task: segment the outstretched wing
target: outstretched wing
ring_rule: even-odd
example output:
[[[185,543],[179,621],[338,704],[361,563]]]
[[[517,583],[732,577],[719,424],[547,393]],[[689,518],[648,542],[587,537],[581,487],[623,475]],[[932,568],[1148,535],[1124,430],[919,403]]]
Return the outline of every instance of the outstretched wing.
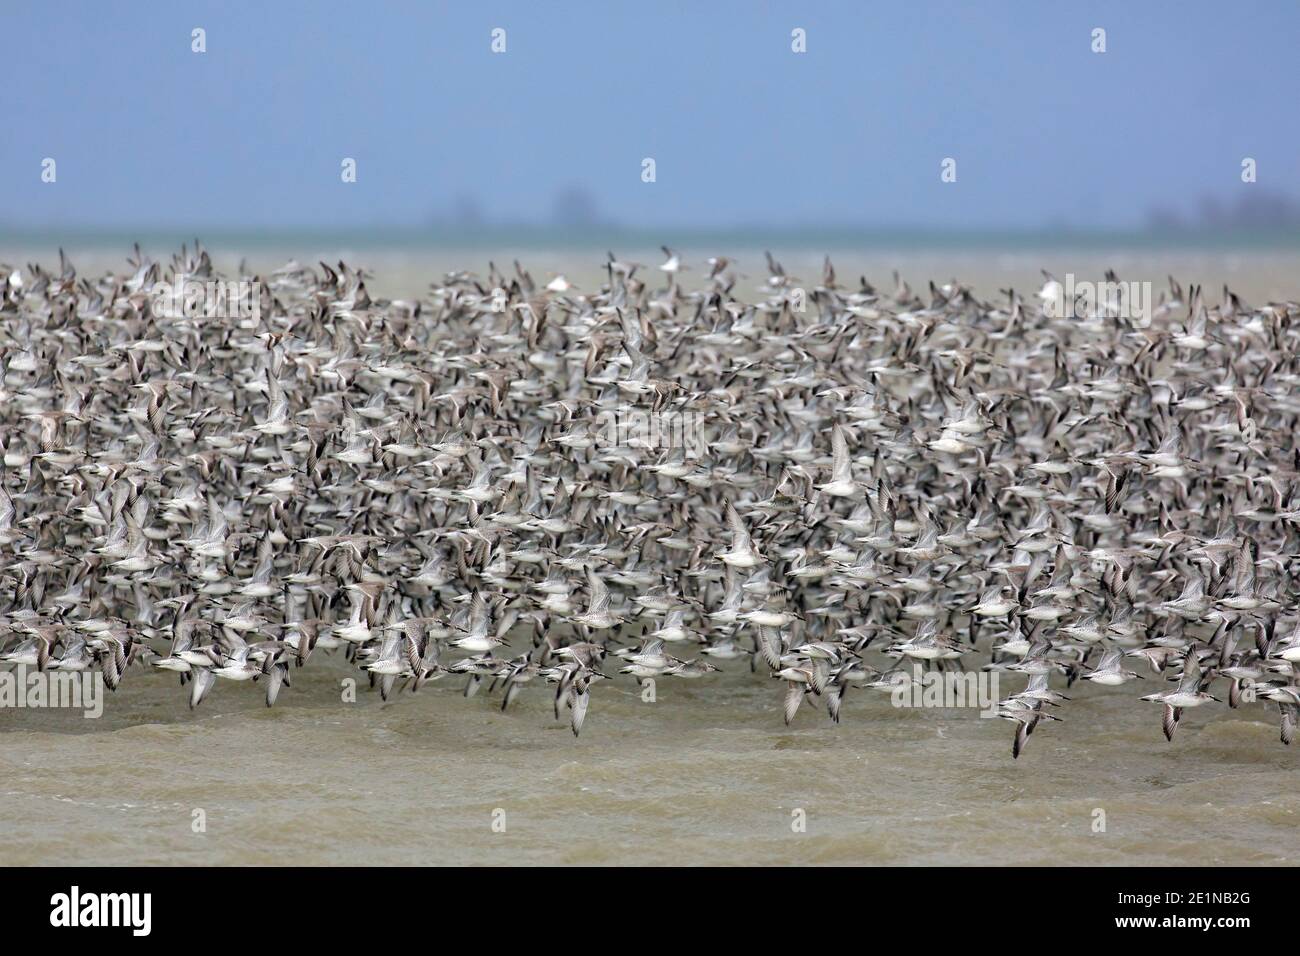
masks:
[[[802,702],[805,692],[802,684],[792,681],[787,683],[787,689],[784,701],[784,720],[786,725],[791,724]]]

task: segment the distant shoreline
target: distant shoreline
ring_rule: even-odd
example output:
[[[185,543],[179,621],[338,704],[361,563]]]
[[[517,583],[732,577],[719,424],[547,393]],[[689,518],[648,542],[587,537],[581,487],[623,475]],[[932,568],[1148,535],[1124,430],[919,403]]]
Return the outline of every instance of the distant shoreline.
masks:
[[[313,246],[341,246],[364,249],[461,249],[580,250],[613,247],[655,248],[662,244],[683,248],[782,249],[934,252],[949,251],[978,251],[988,253],[1031,251],[1183,252],[1288,251],[1300,249],[1300,227],[1247,230],[1087,231],[1064,229],[1006,230],[935,230],[912,228],[783,228],[764,226],[717,228],[622,228],[617,226],[563,227],[535,225],[404,227],[234,229],[226,228],[49,228],[0,226],[0,249],[62,247],[73,249],[128,248],[136,241],[143,246],[176,247],[197,237],[208,247],[252,251]]]

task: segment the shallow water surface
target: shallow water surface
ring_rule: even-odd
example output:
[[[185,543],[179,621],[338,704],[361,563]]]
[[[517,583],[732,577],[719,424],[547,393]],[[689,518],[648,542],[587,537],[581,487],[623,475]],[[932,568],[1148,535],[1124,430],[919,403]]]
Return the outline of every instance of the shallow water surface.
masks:
[[[645,703],[629,677],[597,684],[581,739],[552,718],[549,689],[530,685],[504,715],[498,694],[462,698],[459,679],[447,678],[385,704],[361,683],[355,704],[341,701],[346,663],[321,657],[296,674],[274,709],[264,707],[260,685],[222,682],[194,713],[172,674],[132,672],[95,721],[66,710],[9,710],[0,714],[0,864],[431,864],[524,863],[627,864],[734,863],[931,864],[1282,864],[1300,854],[1300,754],[1278,744],[1275,717],[1261,705],[1187,712],[1172,745],[1161,736],[1159,707],[1135,700],[1143,691],[1074,686],[1061,723],[1041,724],[1019,761],[1011,759],[1012,724],[967,710],[893,708],[887,694],[864,690],[847,697],[840,726],[806,706],[788,729],[781,720],[782,685],[731,661],[724,674],[692,682],[659,680],[656,703]],[[806,833],[791,828],[796,808],[806,812]],[[206,833],[193,833],[194,810],[206,815]],[[504,810],[505,832],[493,832],[493,810]],[[1105,832],[1092,832],[1098,809],[1105,812]],[[1014,692],[1023,677],[1003,681]]]

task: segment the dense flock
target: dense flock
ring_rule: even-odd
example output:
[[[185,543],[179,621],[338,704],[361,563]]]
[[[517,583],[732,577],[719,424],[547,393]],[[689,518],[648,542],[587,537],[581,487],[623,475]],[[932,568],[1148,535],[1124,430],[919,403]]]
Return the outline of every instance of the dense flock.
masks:
[[[73,265],[6,264],[0,274],[0,659],[17,668],[97,674],[123,695],[138,681],[178,681],[190,705],[256,684],[267,705],[291,705],[297,669],[344,658],[385,700],[441,679],[463,685],[467,706],[508,706],[521,694],[547,694],[575,735],[599,715],[602,683],[693,679],[705,690],[723,668],[771,682],[772,706],[736,721],[869,723],[872,709],[925,669],[997,675],[1017,757],[1034,731],[1070,717],[1071,685],[1087,680],[1148,709],[1171,741],[1187,709],[1250,708],[1292,742],[1300,706],[1297,483],[1297,303],[1249,304],[1236,294],[1165,280],[1143,304],[1113,275],[1075,299],[1050,275],[1041,289],[982,297],[956,281],[920,288],[838,276],[828,259],[819,275],[790,276],[776,260],[689,259],[672,251],[645,265],[610,256],[589,288],[513,264],[445,275],[408,300],[372,297],[361,269],[292,262],[270,273],[221,275],[198,243],[160,262],[136,250],[121,274],[81,275]]]

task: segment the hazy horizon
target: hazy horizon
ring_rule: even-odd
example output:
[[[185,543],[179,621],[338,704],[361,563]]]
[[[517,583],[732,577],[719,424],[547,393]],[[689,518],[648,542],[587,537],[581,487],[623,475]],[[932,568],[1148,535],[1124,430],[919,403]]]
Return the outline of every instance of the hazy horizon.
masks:
[[[617,6],[578,3],[559,11],[518,3],[438,7],[399,2],[361,11],[339,3],[200,3],[178,9],[74,2],[12,9],[5,20],[14,43],[0,69],[14,97],[0,154],[0,238],[5,234],[331,232],[350,230],[628,230],[671,237],[675,231],[1012,232],[1294,231],[1300,221],[1300,127],[1287,122],[1298,71],[1290,46],[1300,31],[1300,5],[1264,2],[1241,14],[1206,2],[1165,5],[1094,4],[1084,10],[1003,1],[973,9],[936,0],[925,4],[745,4]],[[956,159],[956,182],[941,182],[941,162]],[[341,163],[356,160],[356,182],[342,183]],[[1242,182],[1241,162],[1256,163],[1257,182]],[[45,159],[56,160],[57,181],[41,181]],[[1214,65],[1249,62],[1242,78]],[[655,181],[643,182],[644,159],[655,159]],[[192,52],[194,29],[202,28],[205,53]],[[793,52],[795,29],[804,31],[805,53]],[[1105,30],[1105,53],[1094,52],[1096,28]],[[505,51],[491,51],[498,27]]]

